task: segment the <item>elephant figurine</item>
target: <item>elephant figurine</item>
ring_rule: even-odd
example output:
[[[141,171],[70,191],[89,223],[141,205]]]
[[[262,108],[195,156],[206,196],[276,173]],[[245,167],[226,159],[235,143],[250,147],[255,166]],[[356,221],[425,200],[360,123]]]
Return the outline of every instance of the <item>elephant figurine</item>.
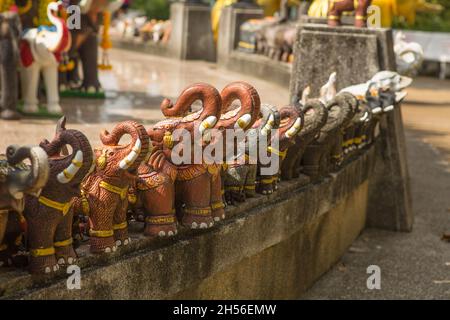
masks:
[[[293,104],[299,112],[304,114],[304,125],[302,129],[299,133],[296,138],[295,144],[288,148],[287,154],[281,165],[281,178],[284,180],[288,180],[300,177],[303,155],[307,146],[314,140],[322,127],[326,124],[328,116],[328,110],[322,102],[318,99],[307,99],[307,96],[303,97],[302,101],[299,100],[300,95],[297,95],[294,99]],[[310,90],[308,86],[303,92],[308,92],[308,96]]]
[[[251,152],[258,152],[258,148],[262,143],[265,147],[270,146],[272,130],[278,129],[280,122],[279,114],[274,106],[263,104],[261,107],[261,111],[258,119],[246,133],[246,142],[245,163],[240,163],[228,164],[224,174],[224,180],[225,200],[227,204],[235,205],[238,202],[243,202],[246,198],[250,198],[256,196],[256,179],[257,175],[258,159],[250,159]]]
[[[70,49],[72,38],[65,20],[57,16],[58,11],[62,8],[62,4],[55,2],[48,3],[47,12],[48,17],[55,29],[48,28],[44,27],[28,29],[23,36],[20,45],[21,67],[21,80],[24,103],[24,111],[30,113],[35,113],[39,111],[38,102],[38,90],[41,71],[45,82],[47,97],[47,110],[51,113],[61,113],[61,108],[59,102],[58,77],[58,68],[62,55]]]
[[[253,165],[246,166],[246,149],[239,150],[238,145],[246,143],[246,132],[251,129],[257,120],[261,115],[261,106],[259,94],[254,87],[247,83],[242,81],[239,81],[228,84],[221,92],[222,103],[222,113],[216,127],[224,139],[214,145],[223,151],[223,164],[212,176],[212,184],[213,214],[215,221],[219,221],[225,218],[224,209],[224,200],[233,204],[234,200],[243,201],[242,186],[243,183],[248,195],[253,193],[255,172],[248,172],[256,170]],[[232,131],[236,134],[230,147],[227,136]],[[240,179],[238,190],[234,184],[236,179]],[[241,105],[235,105],[235,101],[239,101]],[[268,113],[264,116],[269,117]]]
[[[203,160],[198,164],[193,157],[193,153],[181,163],[176,161],[172,157],[176,149],[191,147],[199,143],[197,137],[201,137],[215,126],[220,115],[222,104],[219,92],[213,87],[204,83],[197,83],[187,87],[181,94],[175,104],[166,98],[161,104],[161,109],[166,119],[147,129],[153,143],[153,150],[149,159],[139,167],[137,185],[137,201],[145,217],[145,225],[144,234],[148,236],[171,236],[177,234],[177,217],[174,207],[178,207],[178,218],[184,226],[193,229],[211,227],[214,222],[212,206],[219,201],[211,198],[211,172],[217,172],[217,165],[206,165]],[[180,129],[189,134],[189,141],[175,141],[173,134]],[[202,110],[190,113],[191,105],[198,100],[202,101]],[[201,151],[208,144],[207,139],[202,139],[199,146]]]
[[[81,9],[81,28],[70,30],[73,41],[68,54],[68,59],[74,63],[73,68],[59,74],[60,91],[64,91],[70,89],[78,90],[90,94],[100,94],[104,93],[99,80],[98,67],[98,49],[99,45],[98,36],[101,20],[100,16],[102,12],[107,11],[112,13],[120,7],[124,0],[70,0],[70,5],[78,5]],[[81,82],[79,70],[80,62],[81,62],[83,78]]]
[[[17,110],[18,102],[18,86],[17,67],[19,60],[19,39],[22,32],[21,22],[17,13],[13,12],[4,12],[0,14],[0,43],[1,47],[0,56],[0,81],[1,93],[0,118],[6,120],[16,120],[20,119],[20,115]]]
[[[278,164],[274,169],[273,157],[269,165],[258,165],[258,175],[257,192],[263,194],[270,194],[278,189],[279,172],[283,162],[287,154],[288,148],[294,145],[296,141],[296,138],[303,127],[304,123],[304,115],[296,107],[290,106],[286,106],[279,109],[280,123],[275,135],[271,138],[272,140],[271,145],[267,148],[267,152],[272,156],[277,158],[275,163]],[[268,169],[269,173],[264,172]]]
[[[327,17],[329,26],[334,27],[341,25],[341,16],[344,12],[351,11],[355,11],[355,21],[354,25],[359,28],[367,26],[367,11],[372,1],[370,0],[334,0],[330,2]]]
[[[52,141],[44,140],[40,143],[40,147],[44,149],[49,159],[49,178],[39,197],[26,197],[25,217],[27,222],[27,238],[30,254],[29,271],[34,274],[47,274],[58,271],[60,267],[76,263],[77,256],[72,245],[72,224],[74,211],[73,204],[74,198],[80,196],[80,185],[83,180],[90,170],[93,160],[93,154],[91,146],[85,135],[78,130],[66,129],[65,124],[66,120],[64,116],[58,122],[56,134]],[[72,154],[65,154],[65,146],[71,146]]]
[[[310,144],[306,148],[302,161],[302,167],[303,173],[310,177],[312,182],[317,182],[328,174],[330,170],[339,165],[343,160],[342,139],[343,141],[343,131],[348,125],[354,114],[356,106],[350,104],[355,101],[353,95],[340,93],[327,103],[326,107],[328,111],[328,116],[326,124],[322,127],[318,134]]]
[[[77,199],[75,205],[76,213],[83,213],[89,217],[89,234],[90,252],[95,253],[110,253],[114,251],[120,246],[129,244],[127,217],[128,199],[128,190],[137,178],[137,169],[151,150],[149,137],[144,127],[134,121],[125,121],[116,125],[110,134],[106,129],[99,135],[103,146],[94,150],[95,158],[95,167],[82,184],[81,188],[82,196]],[[120,139],[125,135],[131,135],[131,142],[126,145],[119,145]]]
[[[42,189],[47,182],[49,174],[48,157],[44,150],[36,146],[9,146],[6,151],[6,155],[0,155],[0,265],[12,263],[10,258],[15,252],[15,245],[14,241],[5,241],[4,237],[8,223],[8,219],[9,215],[16,215],[20,216],[23,222],[23,213],[25,205],[25,195],[38,197]],[[22,161],[28,159],[31,165],[27,165]],[[15,236],[20,236],[21,230]]]

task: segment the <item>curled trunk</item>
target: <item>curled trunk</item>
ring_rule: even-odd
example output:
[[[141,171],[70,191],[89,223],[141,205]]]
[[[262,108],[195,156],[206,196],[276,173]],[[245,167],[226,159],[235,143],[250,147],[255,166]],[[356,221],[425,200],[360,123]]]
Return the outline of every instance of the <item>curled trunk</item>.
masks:
[[[232,128],[237,124],[241,129],[245,130],[251,127],[258,118],[260,112],[261,104],[259,95],[254,87],[247,83],[242,81],[240,81],[231,83],[224,88],[221,93],[222,101],[222,115],[220,121],[220,127],[227,128]],[[241,106],[236,112],[234,110],[230,111],[228,110],[232,104],[232,103],[239,99]]]
[[[22,161],[29,159],[31,164],[30,171],[26,170],[25,171],[15,170],[9,173],[8,178],[10,181],[10,185],[14,185],[17,190],[23,192],[31,194],[40,192],[39,191],[44,187],[48,180],[49,172],[48,158],[44,150],[36,146],[25,146],[21,147],[15,146],[8,146],[6,154],[8,162],[12,167],[23,162]]]
[[[132,139],[131,143],[126,147],[127,151],[127,156],[119,163],[122,169],[126,169],[130,171],[136,170],[140,164],[145,158],[151,149],[149,136],[143,126],[134,121],[125,121],[116,125],[110,134],[106,129],[100,134],[100,138],[103,144],[107,146],[118,146],[120,140],[125,134],[129,134]]]
[[[215,116],[217,119],[220,115],[221,105],[221,98],[219,92],[213,86],[203,83],[196,83],[186,88],[181,94],[174,105],[169,99],[164,99],[161,104],[161,110],[165,117],[185,117],[190,111],[191,106],[195,101],[200,100],[203,107],[198,119],[203,120],[209,116]]]

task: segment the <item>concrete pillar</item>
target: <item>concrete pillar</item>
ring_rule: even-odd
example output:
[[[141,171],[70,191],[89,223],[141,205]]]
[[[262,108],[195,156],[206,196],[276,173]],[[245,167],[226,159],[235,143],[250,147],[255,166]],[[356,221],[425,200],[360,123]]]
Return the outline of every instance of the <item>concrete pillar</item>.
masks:
[[[201,3],[178,2],[172,4],[170,14],[173,28],[169,45],[170,56],[183,60],[198,60],[215,61],[216,57],[215,48],[211,26],[211,11],[209,6]]]
[[[237,47],[239,40],[239,36],[240,26],[246,21],[250,19],[258,19],[264,17],[263,11],[261,8],[236,4],[223,8],[220,19],[219,25],[218,46],[217,44],[218,64],[221,65],[226,65],[227,62],[232,51]]]
[[[331,72],[337,71],[337,89],[339,90],[350,85],[365,82],[380,70],[395,70],[395,56],[393,50],[393,38],[391,29],[371,29],[347,27],[330,28],[325,25],[311,24],[300,24],[294,49],[295,56],[290,86],[291,99],[295,93],[311,84],[312,96],[318,96],[320,88],[327,80]],[[395,110],[383,118],[380,124],[380,134],[376,144],[375,174],[370,179],[367,223],[368,227],[376,227],[398,231],[408,231],[412,229],[413,220],[407,163],[405,148],[405,140],[400,105]]]

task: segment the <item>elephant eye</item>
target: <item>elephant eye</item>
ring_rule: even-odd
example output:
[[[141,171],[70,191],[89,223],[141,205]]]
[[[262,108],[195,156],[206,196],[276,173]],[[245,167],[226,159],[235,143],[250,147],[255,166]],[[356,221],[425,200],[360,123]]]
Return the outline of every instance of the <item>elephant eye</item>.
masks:
[[[108,154],[109,156],[113,156],[114,154],[113,150],[112,152],[111,150]]]

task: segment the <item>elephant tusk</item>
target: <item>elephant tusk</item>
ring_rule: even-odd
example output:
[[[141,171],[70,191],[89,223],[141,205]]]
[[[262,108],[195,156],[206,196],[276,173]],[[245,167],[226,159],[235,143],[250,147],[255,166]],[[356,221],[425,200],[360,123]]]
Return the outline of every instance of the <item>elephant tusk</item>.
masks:
[[[301,118],[297,118],[295,122],[290,129],[286,131],[285,135],[287,138],[291,138],[297,134],[300,131],[301,127]]]
[[[141,150],[141,145],[142,147],[141,140],[138,138],[134,146],[129,154],[124,159],[120,161],[119,166],[121,169],[125,170],[129,168],[135,161],[138,157]]]
[[[80,151],[77,151],[74,158],[69,166],[57,175],[57,179],[59,183],[65,184],[70,182],[74,177],[82,166],[83,164],[83,152],[79,150]]]
[[[261,135],[266,136],[267,136],[272,129],[275,122],[274,121],[274,117],[271,113],[268,119],[268,120],[264,126],[261,130]]]
[[[235,129],[241,128],[239,129],[245,130],[251,121],[252,117],[251,114],[247,114],[249,113],[245,114],[238,119],[235,125]]]
[[[203,134],[205,130],[209,129],[214,127],[214,126],[217,122],[217,117],[213,116],[209,116],[204,120],[202,121],[199,127],[199,131],[202,135]]]
[[[363,116],[360,118],[360,122],[362,122],[366,121],[366,120],[369,116],[368,112],[365,112]]]

